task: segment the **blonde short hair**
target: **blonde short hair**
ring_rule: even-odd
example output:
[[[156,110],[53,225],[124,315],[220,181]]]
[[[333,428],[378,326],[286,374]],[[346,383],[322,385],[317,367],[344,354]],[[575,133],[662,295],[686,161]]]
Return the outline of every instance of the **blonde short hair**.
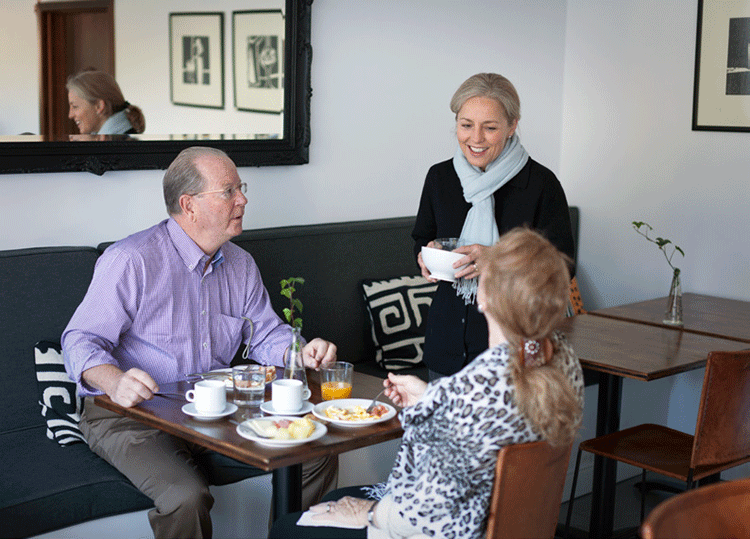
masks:
[[[520,120],[520,100],[514,85],[504,76],[493,73],[478,73],[463,82],[451,99],[450,106],[452,112],[457,115],[460,110],[467,101],[474,97],[485,97],[493,99],[500,103],[505,113],[507,121],[511,124]]]

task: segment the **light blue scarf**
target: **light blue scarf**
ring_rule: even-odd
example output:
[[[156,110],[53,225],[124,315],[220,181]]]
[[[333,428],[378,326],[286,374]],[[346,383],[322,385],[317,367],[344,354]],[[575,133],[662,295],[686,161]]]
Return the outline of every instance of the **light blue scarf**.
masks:
[[[485,172],[470,164],[459,147],[453,159],[453,166],[460,180],[465,200],[472,205],[465,220],[460,237],[464,245],[477,244],[492,246],[499,238],[499,231],[495,218],[494,198],[493,194],[515,176],[526,164],[530,156],[521,144],[518,135],[514,134],[505,146],[499,156],[487,166]],[[459,296],[463,298],[466,304],[474,303],[477,289],[477,279],[462,279],[453,284]]]
[[[126,134],[133,127],[128,119],[126,112],[123,110],[114,114],[107,119],[100,129],[97,134]]]

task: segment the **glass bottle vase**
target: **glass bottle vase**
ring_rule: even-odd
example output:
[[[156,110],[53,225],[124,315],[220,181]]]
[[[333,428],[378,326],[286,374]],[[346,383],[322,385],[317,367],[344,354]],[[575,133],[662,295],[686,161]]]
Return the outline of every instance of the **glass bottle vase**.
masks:
[[[302,352],[302,341],[299,328],[292,328],[291,342],[286,355],[284,374],[283,377],[286,379],[297,379],[303,381],[303,391],[307,389],[308,387]]]
[[[673,274],[668,301],[667,309],[663,323],[670,325],[679,326],[683,325],[682,290],[681,292],[680,269],[675,269]]]

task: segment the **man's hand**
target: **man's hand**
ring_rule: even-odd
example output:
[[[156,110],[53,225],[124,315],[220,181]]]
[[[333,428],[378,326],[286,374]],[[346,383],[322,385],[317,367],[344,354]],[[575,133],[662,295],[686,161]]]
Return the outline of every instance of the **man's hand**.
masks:
[[[108,394],[113,401],[126,407],[131,407],[145,400],[151,399],[154,393],[159,390],[159,387],[149,374],[137,368],[132,368],[120,376],[117,381],[112,392]]]
[[[332,343],[319,338],[315,338],[305,345],[303,349],[303,360],[305,367],[317,370],[321,364],[334,362],[337,358],[337,347]]]
[[[133,367],[125,373],[113,365],[105,364],[84,371],[83,378],[86,383],[105,392],[114,402],[126,407],[131,407],[145,400],[149,400],[159,388],[157,384],[149,374],[142,370]]]

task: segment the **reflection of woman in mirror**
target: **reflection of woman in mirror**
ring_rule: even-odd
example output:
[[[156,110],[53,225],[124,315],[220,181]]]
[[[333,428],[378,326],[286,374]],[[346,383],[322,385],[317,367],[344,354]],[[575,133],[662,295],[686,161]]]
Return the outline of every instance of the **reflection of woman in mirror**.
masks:
[[[142,133],[145,128],[145,119],[143,113],[139,107],[132,105],[126,101],[119,86],[113,77],[105,72],[94,70],[85,70],[69,77],[66,86],[68,90],[69,106],[69,118],[75,122],[81,134],[127,134]]]

